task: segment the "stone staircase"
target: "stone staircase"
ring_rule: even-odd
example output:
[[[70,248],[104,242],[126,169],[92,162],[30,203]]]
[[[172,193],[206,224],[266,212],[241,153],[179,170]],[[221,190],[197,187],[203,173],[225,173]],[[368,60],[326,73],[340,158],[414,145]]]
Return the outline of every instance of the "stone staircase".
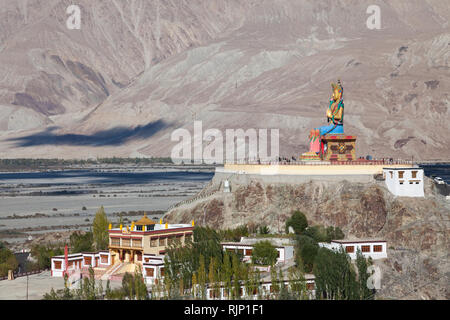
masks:
[[[105,281],[111,278],[111,276],[124,266],[125,263],[121,262],[122,263],[117,263],[112,266],[111,268],[107,269],[105,273],[102,275],[100,279]]]

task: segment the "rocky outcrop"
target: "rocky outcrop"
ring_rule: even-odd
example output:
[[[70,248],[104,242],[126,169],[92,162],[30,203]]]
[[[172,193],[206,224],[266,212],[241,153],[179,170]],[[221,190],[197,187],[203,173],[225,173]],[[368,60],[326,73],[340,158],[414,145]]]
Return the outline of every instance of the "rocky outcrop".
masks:
[[[361,183],[342,180],[334,182],[315,180],[305,183],[266,183],[263,177],[251,179],[246,183],[239,183],[231,178],[231,193],[217,192],[208,198],[204,198],[190,204],[177,207],[166,214],[165,218],[170,222],[187,223],[194,219],[199,225],[204,224],[216,228],[230,228],[243,224],[266,225],[274,232],[283,232],[285,223],[292,211],[298,209],[305,213],[310,225],[339,226],[347,237],[366,238],[378,237],[386,239],[388,244],[388,259],[377,262],[382,271],[382,287],[378,294],[379,298],[446,299],[450,298],[448,270],[450,266],[448,256],[450,249],[448,238],[450,230],[450,203],[434,189],[434,185],[430,179],[426,178],[424,198],[393,197],[384,186],[384,182]]]

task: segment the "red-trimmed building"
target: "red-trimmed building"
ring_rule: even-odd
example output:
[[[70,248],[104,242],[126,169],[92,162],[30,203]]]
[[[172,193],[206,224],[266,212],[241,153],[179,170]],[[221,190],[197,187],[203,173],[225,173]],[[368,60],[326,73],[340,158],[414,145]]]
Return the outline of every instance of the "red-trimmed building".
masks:
[[[87,269],[91,266],[97,274],[102,274],[102,279],[114,278],[114,275],[119,275],[128,272],[133,272],[137,266],[142,268],[143,275],[147,282],[152,283],[154,279],[164,276],[164,255],[168,246],[174,242],[178,242],[184,245],[185,243],[193,240],[193,232],[194,224],[175,224],[161,223],[156,223],[149,219],[144,213],[144,217],[137,221],[126,227],[113,228],[109,226],[109,251],[89,252],[72,254],[68,255],[68,267],[66,268],[64,255],[52,257],[51,268],[52,266],[52,276],[59,277],[63,277],[65,269],[70,274],[77,270]]]

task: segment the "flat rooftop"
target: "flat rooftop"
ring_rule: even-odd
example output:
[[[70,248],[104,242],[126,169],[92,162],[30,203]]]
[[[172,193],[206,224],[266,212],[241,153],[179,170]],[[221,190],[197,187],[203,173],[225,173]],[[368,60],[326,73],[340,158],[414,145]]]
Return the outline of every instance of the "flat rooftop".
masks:
[[[331,242],[344,244],[351,243],[359,243],[382,242],[386,242],[386,240],[378,238],[367,238],[363,239],[348,239],[336,240],[332,240]]]
[[[242,237],[240,241],[238,242],[231,242],[227,241],[225,242],[221,242],[222,245],[234,245],[247,246],[245,245],[251,246],[259,242],[265,241],[269,241],[272,245],[280,247],[292,246],[294,245],[289,238],[250,238]]]

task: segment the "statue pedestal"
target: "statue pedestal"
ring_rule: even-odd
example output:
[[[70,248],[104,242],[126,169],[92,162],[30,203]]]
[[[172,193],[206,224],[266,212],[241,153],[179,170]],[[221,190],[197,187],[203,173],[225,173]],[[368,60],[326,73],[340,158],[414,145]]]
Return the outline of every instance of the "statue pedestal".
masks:
[[[356,160],[355,149],[356,140],[356,136],[351,136],[343,134],[333,134],[329,135],[324,135],[320,137],[324,147],[323,150],[322,159],[329,161],[349,161]]]

